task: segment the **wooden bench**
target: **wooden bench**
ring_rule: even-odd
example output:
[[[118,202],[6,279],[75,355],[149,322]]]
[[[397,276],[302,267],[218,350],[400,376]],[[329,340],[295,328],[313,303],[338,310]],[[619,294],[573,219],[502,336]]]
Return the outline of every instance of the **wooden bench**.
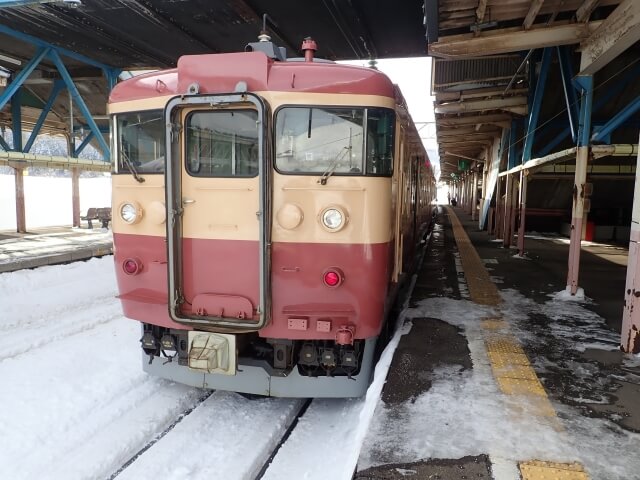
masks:
[[[111,220],[111,207],[99,208],[92,207],[87,210],[86,216],[81,216],[81,220],[86,220],[88,223],[88,228],[93,229],[93,220],[98,220],[102,223],[102,228],[108,228],[108,225]]]
[[[112,219],[111,213],[111,209],[110,207],[107,207],[103,208],[98,208],[97,214],[98,218],[102,225],[102,228],[108,228],[108,224]]]

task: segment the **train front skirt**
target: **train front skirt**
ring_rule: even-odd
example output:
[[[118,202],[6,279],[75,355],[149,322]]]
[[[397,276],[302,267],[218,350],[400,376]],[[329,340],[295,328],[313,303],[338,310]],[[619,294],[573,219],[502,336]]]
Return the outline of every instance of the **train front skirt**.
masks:
[[[304,376],[299,373],[297,365],[288,373],[273,369],[266,361],[239,357],[235,375],[212,373],[191,369],[175,361],[163,363],[161,357],[149,364],[149,356],[142,351],[143,369],[149,374],[195,387],[218,390],[224,390],[268,396],[296,398],[331,398],[360,397],[364,395],[370,383],[374,364],[374,353],[377,338],[366,339],[360,371],[355,376]]]

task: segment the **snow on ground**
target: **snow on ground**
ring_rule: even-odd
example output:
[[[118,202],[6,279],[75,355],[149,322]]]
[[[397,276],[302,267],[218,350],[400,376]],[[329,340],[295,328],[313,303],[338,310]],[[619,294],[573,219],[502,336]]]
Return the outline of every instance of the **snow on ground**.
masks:
[[[28,228],[65,225],[72,225],[72,193],[71,178],[55,177],[39,177],[26,175],[24,179],[25,204],[27,224]],[[80,210],[83,214],[91,207],[108,207],[111,203],[111,180],[109,175],[104,177],[80,178]],[[15,209],[15,179],[13,175],[0,175],[0,203],[3,207],[0,211],[0,230],[14,229],[16,224]]]
[[[608,350],[619,350],[620,340],[620,334],[607,328],[604,319],[581,305],[591,303],[582,290],[582,300],[578,297],[572,297],[564,291],[549,295],[550,300],[539,304],[514,290],[507,289],[500,292],[506,303],[502,310],[512,321],[512,325],[520,338],[530,338],[535,335],[527,323],[532,316],[539,316],[550,320],[545,326],[556,339],[561,339],[574,350],[582,352],[589,348]]]
[[[154,445],[118,476],[118,480],[138,480],[144,478],[164,478],[175,480],[200,478],[205,479],[254,479],[302,405],[302,400],[267,398],[248,400],[235,393],[215,392],[188,416],[169,434]]]
[[[141,370],[140,325],[123,317],[117,300],[112,256],[85,262],[0,274],[0,376],[3,380],[0,414],[0,478],[27,479],[106,479],[131,460],[136,459],[116,476],[120,479],[168,478],[252,480],[300,408],[300,400],[274,399],[248,400],[234,393],[216,392],[203,402],[203,391],[148,376]],[[369,395],[363,399],[314,401],[285,446],[276,457],[265,478],[350,479],[357,460],[360,443],[377,401],[393,352],[392,347],[385,352]],[[317,452],[326,450],[328,442],[340,454],[330,463],[318,461]]]
[[[329,399],[315,400],[308,409],[265,473],[263,480],[297,479],[304,480],[350,480],[357,464],[361,446],[372,421],[393,356],[401,336],[409,331],[405,328],[399,328],[383,352],[376,366],[373,381],[364,397],[357,399]],[[324,456],[318,461],[319,452],[326,452],[326,458],[331,458],[330,462],[324,461]],[[399,322],[403,319],[401,315]]]
[[[444,366],[432,373],[432,388],[412,402],[408,402],[400,407],[390,407],[381,402],[364,443],[358,469],[362,470],[385,463],[409,463],[431,458],[458,458],[469,455],[486,454],[513,463],[523,460],[537,459],[562,462],[581,461],[594,479],[625,480],[636,477],[640,462],[635,456],[627,453],[637,451],[640,446],[640,435],[625,430],[606,420],[584,417],[571,407],[553,403],[563,424],[561,429],[555,421],[528,414],[531,407],[522,403],[521,398],[514,399],[501,393],[495,383],[482,337],[480,319],[496,314],[490,309],[465,300],[434,298],[421,301],[417,307],[408,311],[407,316],[417,321],[424,316],[435,317],[462,328],[468,342],[474,369],[464,370],[454,365]],[[507,304],[503,310],[504,318],[517,329],[516,322],[525,320],[535,306],[519,294],[507,294]],[[574,316],[584,316],[584,322],[594,322],[594,314],[574,304],[552,300],[539,308],[544,312],[556,316],[572,307]],[[607,343],[606,339],[594,343]]]
[[[0,304],[4,306],[0,324],[0,361],[48,343],[54,342],[70,335],[84,331],[122,316],[120,305],[114,298],[116,294],[113,270],[109,266],[113,261],[111,256],[103,261],[91,260],[89,264],[75,263],[52,268],[33,270],[22,270],[9,275],[0,275]],[[78,277],[86,274],[87,268],[91,268],[91,289],[85,293],[77,290]],[[40,284],[53,273],[56,280],[48,285],[44,295]],[[96,263],[102,263],[106,268],[97,267]],[[93,311],[91,315],[87,315],[87,310]]]
[[[112,257],[82,262],[0,275],[0,303],[3,307],[0,319],[0,377],[3,381],[0,415],[0,478],[106,479],[202,399],[203,391],[151,377],[141,371],[140,325],[123,317],[116,296]],[[268,399],[249,401],[236,394],[215,393],[131,465],[131,473],[124,469],[121,478],[152,478],[150,472],[173,473],[169,478],[211,478],[220,472],[225,479],[246,479],[255,474],[295,412],[299,401]]]
[[[585,296],[584,289],[579,286],[575,294],[571,294],[571,288],[567,286],[565,289],[550,295],[554,300],[562,301],[577,302],[584,302],[588,300]]]
[[[3,307],[0,319],[1,344],[0,376],[3,380],[0,430],[3,446],[0,450],[0,478],[30,479],[34,478],[63,479],[105,478],[151,437],[162,431],[179,413],[195,404],[200,394],[197,390],[167,383],[147,376],[141,372],[138,342],[140,333],[138,325],[118,314],[112,257],[106,257],[85,262],[0,275],[0,303]]]

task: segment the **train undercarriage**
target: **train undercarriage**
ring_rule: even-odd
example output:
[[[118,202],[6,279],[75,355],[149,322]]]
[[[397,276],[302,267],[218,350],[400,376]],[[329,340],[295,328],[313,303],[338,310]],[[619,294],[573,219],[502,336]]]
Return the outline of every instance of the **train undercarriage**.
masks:
[[[333,341],[317,340],[263,339],[256,333],[233,335],[171,329],[143,323],[141,343],[143,352],[143,368],[147,372],[160,377],[197,387],[211,389],[232,389],[239,392],[270,396],[303,397],[359,397],[365,393],[371,378],[377,339],[355,340],[352,345],[340,345]],[[203,338],[205,343],[198,345],[196,337]],[[225,344],[227,338],[231,344]]]

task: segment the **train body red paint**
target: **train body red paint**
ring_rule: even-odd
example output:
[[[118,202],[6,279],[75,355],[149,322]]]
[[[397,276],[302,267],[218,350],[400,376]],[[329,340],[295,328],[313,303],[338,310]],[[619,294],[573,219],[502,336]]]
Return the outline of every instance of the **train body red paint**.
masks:
[[[363,395],[371,378],[375,346],[400,285],[405,278],[431,218],[431,202],[435,195],[433,172],[399,90],[377,70],[314,61],[308,49],[303,62],[272,58],[259,50],[272,51],[269,41],[251,45],[252,52],[181,57],[176,69],[139,76],[115,86],[110,99],[114,161],[113,194],[115,260],[120,296],[126,317],[141,322],[145,371],[196,386],[275,396],[342,397]]]

